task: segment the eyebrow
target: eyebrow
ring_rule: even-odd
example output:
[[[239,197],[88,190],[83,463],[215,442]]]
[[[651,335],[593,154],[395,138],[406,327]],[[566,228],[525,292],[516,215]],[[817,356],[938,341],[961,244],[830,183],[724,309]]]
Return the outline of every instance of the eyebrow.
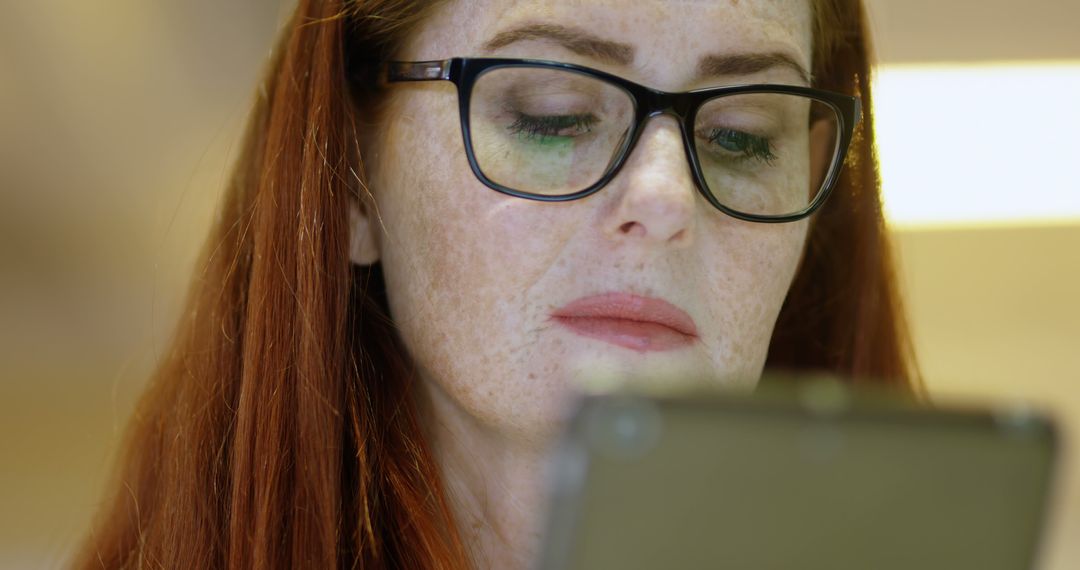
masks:
[[[484,51],[494,51],[519,41],[534,40],[546,40],[553,41],[573,53],[613,65],[628,66],[634,62],[635,47],[628,44],[605,39],[578,28],[555,24],[544,23],[540,24],[528,24],[500,32],[482,45]],[[794,57],[782,52],[723,55],[707,55],[700,60],[697,69],[697,80],[709,77],[747,75],[779,67],[795,71],[803,81],[811,85],[811,75]]]
[[[572,52],[610,64],[626,66],[633,62],[635,50],[631,45],[604,39],[576,28],[553,24],[531,24],[500,32],[484,44],[483,48],[488,51],[493,51],[519,41],[530,40],[552,40]]]
[[[792,57],[782,52],[771,52],[767,53],[758,53],[727,55],[722,56],[716,55],[705,56],[699,63],[697,73],[699,78],[718,76],[747,75],[775,68],[787,68],[796,72],[807,85],[811,84],[811,74],[799,63]]]

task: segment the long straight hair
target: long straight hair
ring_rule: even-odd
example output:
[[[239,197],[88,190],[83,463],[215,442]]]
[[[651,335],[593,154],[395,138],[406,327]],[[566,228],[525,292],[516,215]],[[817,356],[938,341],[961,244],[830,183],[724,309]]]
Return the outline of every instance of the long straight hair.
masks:
[[[871,92],[871,49],[865,12],[859,0],[811,0],[815,10],[815,42],[813,72],[815,87],[859,96],[862,103],[862,119],[855,132],[843,170],[828,204],[819,210],[812,219],[804,258],[776,322],[766,366],[796,371],[821,371],[856,384],[873,384],[920,397],[924,395],[899,290],[889,237],[885,226],[879,190],[880,182],[874,135],[874,110]]]
[[[410,361],[389,317],[380,269],[349,264],[347,210],[363,188],[364,175],[354,126],[370,120],[376,101],[349,93],[346,80],[347,55],[378,61],[389,57],[439,0],[301,0],[278,42],[250,118],[241,152],[188,297],[176,335],[130,420],[114,482],[73,565],[78,568],[357,568],[464,569],[471,559],[454,523],[440,476],[417,418]],[[918,385],[882,221],[873,140],[868,51],[862,7],[857,0],[815,0],[814,74],[819,87],[860,95],[866,110],[834,196],[813,222],[804,259],[776,325],[768,362],[772,367],[833,372],[862,383],[877,382],[912,390]]]

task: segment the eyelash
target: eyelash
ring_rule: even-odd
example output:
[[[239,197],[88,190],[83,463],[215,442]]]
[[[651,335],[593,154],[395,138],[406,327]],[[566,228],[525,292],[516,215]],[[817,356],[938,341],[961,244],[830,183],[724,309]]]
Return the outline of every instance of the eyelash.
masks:
[[[710,133],[707,138],[708,142],[719,145],[720,137],[725,137],[739,148],[735,151],[727,151],[741,153],[741,159],[755,158],[770,164],[777,158],[772,151],[769,139],[730,129],[716,129]]]
[[[560,136],[558,133],[570,127],[580,132],[590,132],[592,127],[599,120],[594,116],[590,114],[548,116],[532,116],[517,112],[517,119],[507,128],[511,133],[521,135],[529,139],[538,137],[540,138]]]

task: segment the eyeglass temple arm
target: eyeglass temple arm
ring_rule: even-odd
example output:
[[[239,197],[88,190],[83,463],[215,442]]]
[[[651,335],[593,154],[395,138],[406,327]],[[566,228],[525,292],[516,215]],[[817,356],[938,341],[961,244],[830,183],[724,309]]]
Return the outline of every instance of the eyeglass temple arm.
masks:
[[[414,81],[450,80],[452,60],[448,60],[412,62],[387,62],[387,80],[391,82]]]

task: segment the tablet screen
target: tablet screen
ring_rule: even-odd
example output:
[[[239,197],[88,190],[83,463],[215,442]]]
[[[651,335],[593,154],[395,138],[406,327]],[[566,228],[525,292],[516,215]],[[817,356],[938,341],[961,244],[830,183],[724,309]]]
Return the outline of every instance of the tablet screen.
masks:
[[[842,570],[939,569],[1022,570],[1032,566],[1041,526],[1055,444],[1054,431],[1045,420],[1027,413],[1002,414],[860,407],[816,411],[800,405],[733,399],[658,399],[620,396],[589,399],[581,408],[560,451],[555,470],[555,493],[542,568],[785,568]]]

